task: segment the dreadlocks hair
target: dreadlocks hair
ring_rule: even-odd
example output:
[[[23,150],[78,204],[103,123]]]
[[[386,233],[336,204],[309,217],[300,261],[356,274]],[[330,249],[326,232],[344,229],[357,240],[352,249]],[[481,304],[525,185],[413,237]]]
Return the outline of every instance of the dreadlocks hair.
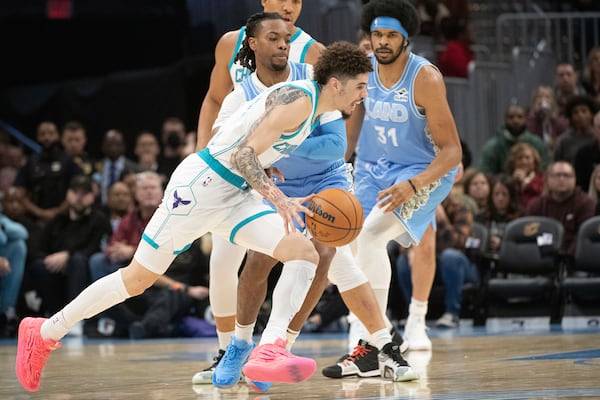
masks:
[[[381,16],[396,18],[406,30],[410,38],[411,37],[418,33],[420,28],[420,22],[418,12],[409,0],[371,0],[364,6],[361,17],[360,24],[360,28],[366,32],[371,32],[371,24],[374,19]],[[408,40],[409,38],[404,38]]]
[[[255,37],[259,29],[259,25],[266,20],[273,20],[277,19],[284,20],[279,13],[272,13],[260,12],[255,14],[254,14],[248,18],[245,28],[245,37],[242,43],[242,45],[235,58],[234,62],[239,61],[240,65],[254,72],[256,68],[256,63],[254,51],[249,46],[249,37]]]
[[[325,85],[331,77],[335,77],[340,80],[356,77],[358,74],[372,72],[372,66],[368,56],[355,44],[345,41],[338,41],[331,44],[322,52],[314,66],[313,78],[319,85]]]

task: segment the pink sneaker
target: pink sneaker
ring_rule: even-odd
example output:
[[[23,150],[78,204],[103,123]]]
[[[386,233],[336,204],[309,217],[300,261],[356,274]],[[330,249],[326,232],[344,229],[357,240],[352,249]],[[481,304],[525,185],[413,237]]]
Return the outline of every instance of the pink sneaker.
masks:
[[[24,318],[19,325],[18,338],[18,344],[16,362],[16,374],[19,381],[25,390],[33,392],[39,389],[42,370],[50,354],[50,352],[60,347],[62,343],[51,340],[43,340],[41,336],[40,330],[42,323],[47,319],[43,318]]]
[[[296,356],[290,353],[286,349],[286,342],[282,339],[277,339],[274,344],[266,344],[259,346],[252,351],[248,361],[243,368],[243,372],[246,377],[254,381],[265,382],[295,383],[304,381],[310,378],[314,373],[316,369],[316,362],[312,359]]]

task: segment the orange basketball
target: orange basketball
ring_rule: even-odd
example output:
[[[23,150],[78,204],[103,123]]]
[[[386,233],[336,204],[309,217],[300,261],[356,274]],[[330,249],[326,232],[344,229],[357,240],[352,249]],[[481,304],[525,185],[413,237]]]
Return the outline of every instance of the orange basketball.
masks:
[[[322,191],[316,195],[308,205],[308,208],[314,213],[313,217],[306,216],[306,226],[313,237],[322,243],[334,247],[342,246],[349,243],[357,237],[362,228],[364,219],[362,206],[356,197],[351,193],[345,190],[338,188],[330,188]]]

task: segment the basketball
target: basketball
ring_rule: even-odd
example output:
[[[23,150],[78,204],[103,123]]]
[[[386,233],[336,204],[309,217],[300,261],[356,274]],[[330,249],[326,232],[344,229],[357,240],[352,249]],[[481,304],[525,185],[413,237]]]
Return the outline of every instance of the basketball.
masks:
[[[356,197],[351,193],[345,190],[338,188],[330,188],[322,191],[317,194],[307,206],[314,213],[314,217],[306,216],[306,226],[312,236],[322,243],[332,247],[342,246],[349,243],[357,237],[362,228],[364,219],[362,206]]]

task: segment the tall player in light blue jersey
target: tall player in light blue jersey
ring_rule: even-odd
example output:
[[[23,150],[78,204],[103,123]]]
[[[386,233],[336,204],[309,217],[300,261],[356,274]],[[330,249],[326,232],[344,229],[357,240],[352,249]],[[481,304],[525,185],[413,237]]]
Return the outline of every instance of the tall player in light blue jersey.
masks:
[[[295,224],[302,221],[299,212],[312,213],[302,204],[311,198],[290,198],[283,194],[263,170],[294,151],[310,133],[323,113],[336,110],[351,113],[366,95],[367,73],[372,69],[368,59],[356,46],[348,43],[334,43],[325,49],[314,68],[314,80],[286,82],[271,87],[238,110],[217,132],[206,149],[186,157],[174,171],[166,188],[163,200],[147,225],[132,261],[129,265],[95,282],[51,318],[26,318],[20,323],[16,362],[17,377],[24,388],[30,391],[38,390],[43,367],[52,351],[60,347],[60,339],[77,323],[144,291],[165,272],[177,254],[187,250],[193,241],[208,232],[254,250],[266,253],[285,264],[274,295],[272,313],[263,335],[270,339],[254,349],[250,333],[236,330],[236,335],[243,344],[235,348],[229,359],[237,358],[242,364],[252,351],[254,371],[260,370],[261,377],[268,381],[292,383],[308,379],[317,368],[314,360],[294,356],[285,350],[285,328],[301,305],[309,289],[319,257],[311,241],[298,231]],[[276,209],[264,204],[261,196],[268,200]],[[248,299],[238,298],[239,305]]]
[[[196,151],[205,148],[212,135],[212,127],[217,117],[224,98],[250,74],[249,70],[234,60],[246,35],[245,27],[238,30],[227,32],[219,40],[215,49],[215,64],[211,72],[209,88],[204,98],[199,115],[197,134],[197,144]],[[324,47],[321,43],[317,42],[307,33],[295,25],[302,8],[302,0],[260,0],[264,12],[280,14],[287,24],[290,35],[290,48],[289,59],[296,62],[313,64]]]
[[[301,197],[333,187],[349,190],[351,178],[343,158],[346,146],[345,125],[339,112],[322,114],[319,124],[294,152],[274,164],[282,178],[276,185],[288,196]],[[285,25],[278,14],[258,13],[249,18],[247,25],[248,37],[237,57],[254,72],[225,99],[213,130],[217,130],[228,120],[232,113],[246,101],[251,100],[273,83],[282,80],[306,79],[312,77],[312,69],[310,65],[291,62],[284,64],[281,56],[288,45]],[[392,349],[391,336],[379,311],[377,302],[364,274],[354,263],[349,247],[345,246],[336,251],[315,241],[320,260],[313,283],[301,309],[290,323],[287,332],[289,349],[306,319],[318,301],[327,283],[327,274],[331,258],[335,254],[329,277],[338,287],[348,305],[365,323],[372,334],[377,354],[380,349]],[[268,275],[277,260],[252,251],[248,256],[240,282],[240,293],[248,293],[244,306],[251,318],[244,322],[245,315],[240,314],[238,324],[252,331],[254,319],[265,297]],[[227,314],[223,313],[232,301],[232,290],[220,291],[223,282],[235,282],[240,264],[244,255],[236,244],[228,244],[226,251],[212,252],[211,257],[228,255],[229,265],[221,264],[221,269],[211,269],[211,282],[217,282],[216,289],[211,288],[211,308],[221,318],[236,318],[235,309]],[[221,388],[237,383],[240,374],[223,374],[222,370],[228,361],[224,359],[214,370],[212,366],[196,374],[193,379],[193,383],[206,383],[211,381]],[[397,358],[398,366],[391,369],[395,372],[387,377],[396,381],[416,379],[416,375],[397,352],[393,357]],[[264,391],[269,387],[263,383],[250,382],[257,390]],[[384,350],[381,357],[388,358]],[[375,372],[380,372],[377,362]]]
[[[355,172],[355,191],[367,215],[363,229],[357,240],[357,262],[363,268],[374,290],[382,311],[386,312],[391,270],[385,244],[390,240],[396,240],[405,247],[421,243],[420,252],[427,257],[433,257],[435,209],[450,191],[457,166],[461,162],[462,152],[456,126],[446,98],[446,91],[443,79],[438,69],[426,60],[408,51],[409,37],[417,33],[419,25],[418,13],[408,0],[372,0],[364,7],[361,19],[361,29],[370,33],[373,52],[373,72],[369,74],[368,90],[369,96],[353,116],[349,124],[349,138],[360,129]],[[435,272],[435,259],[414,260],[412,277],[413,291],[404,337],[410,349],[430,348],[431,344],[425,333],[425,319],[428,299]]]

